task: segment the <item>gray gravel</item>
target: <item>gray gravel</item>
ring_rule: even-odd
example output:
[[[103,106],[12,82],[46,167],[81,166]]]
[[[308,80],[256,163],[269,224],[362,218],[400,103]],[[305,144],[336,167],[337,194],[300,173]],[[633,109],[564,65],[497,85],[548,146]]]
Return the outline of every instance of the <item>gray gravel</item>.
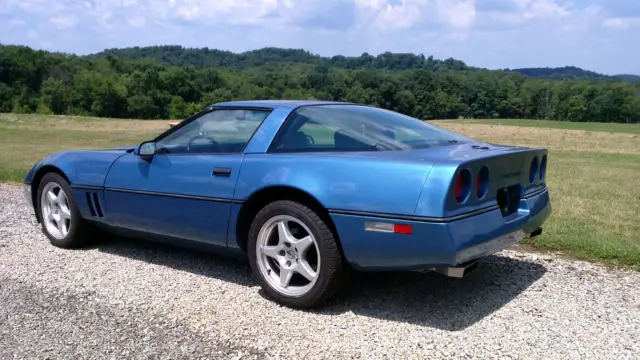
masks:
[[[278,358],[289,359],[324,358],[409,359],[440,358],[633,359],[640,353],[640,274],[604,268],[587,263],[562,260],[556,256],[505,251],[484,261],[476,273],[464,280],[451,280],[435,274],[410,273],[359,275],[348,289],[322,309],[311,311],[295,311],[266,300],[251,276],[246,262],[154,244],[111,237],[83,250],[62,250],[49,245],[22,199],[21,187],[0,184],[0,334],[0,359],[25,358]]]

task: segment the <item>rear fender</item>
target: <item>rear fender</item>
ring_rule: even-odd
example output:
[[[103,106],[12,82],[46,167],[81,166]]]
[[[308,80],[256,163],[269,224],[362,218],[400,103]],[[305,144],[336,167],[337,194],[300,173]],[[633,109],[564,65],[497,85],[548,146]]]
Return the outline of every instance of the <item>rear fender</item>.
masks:
[[[482,151],[466,152],[467,157],[453,158],[442,160],[433,167],[426,182],[415,209],[415,215],[420,216],[442,218],[448,218],[498,207],[498,194],[506,192],[520,198],[525,198],[546,189],[545,178],[540,175],[542,159],[546,167],[547,149],[510,148],[501,148],[491,151]],[[470,183],[466,187],[468,191],[468,195],[458,203],[455,197],[456,180],[462,171],[467,171],[470,175]],[[475,187],[478,176],[484,167],[488,170],[488,179],[484,188],[481,192],[481,187]]]
[[[278,186],[290,187],[307,193],[314,197],[328,210],[386,213],[412,215],[430,169],[431,165],[425,162],[404,162],[375,159],[368,154],[356,155],[307,153],[305,154],[250,154],[245,157],[235,192],[234,200],[242,201],[247,199],[254,193],[264,188]]]

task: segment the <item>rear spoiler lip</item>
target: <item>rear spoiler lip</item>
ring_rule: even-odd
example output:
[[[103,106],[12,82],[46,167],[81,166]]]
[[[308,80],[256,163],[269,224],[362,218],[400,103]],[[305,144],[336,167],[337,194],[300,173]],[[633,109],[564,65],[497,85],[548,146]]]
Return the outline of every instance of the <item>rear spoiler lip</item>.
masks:
[[[422,157],[423,161],[427,161],[436,166],[440,165],[447,166],[451,166],[464,167],[479,161],[492,159],[494,158],[512,154],[529,153],[539,153],[542,155],[548,155],[548,148],[537,148],[513,146],[514,147],[506,147],[502,146],[497,148],[492,148],[488,150],[474,149],[475,153],[472,157],[464,156],[457,157],[453,156],[445,159],[426,153]]]

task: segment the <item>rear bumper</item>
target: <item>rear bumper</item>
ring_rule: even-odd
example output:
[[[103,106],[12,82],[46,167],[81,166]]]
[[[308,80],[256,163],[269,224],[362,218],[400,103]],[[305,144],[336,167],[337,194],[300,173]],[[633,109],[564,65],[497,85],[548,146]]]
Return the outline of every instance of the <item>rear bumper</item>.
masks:
[[[455,266],[490,255],[533,235],[538,235],[543,224],[551,212],[548,190],[546,189],[520,201],[519,210],[514,214],[505,218],[498,208],[454,221],[442,222],[382,218],[361,215],[330,213],[339,235],[344,254],[347,260],[355,269],[363,271],[412,270]],[[408,235],[383,232],[365,231],[365,222],[383,222],[407,224],[412,225],[413,233]]]

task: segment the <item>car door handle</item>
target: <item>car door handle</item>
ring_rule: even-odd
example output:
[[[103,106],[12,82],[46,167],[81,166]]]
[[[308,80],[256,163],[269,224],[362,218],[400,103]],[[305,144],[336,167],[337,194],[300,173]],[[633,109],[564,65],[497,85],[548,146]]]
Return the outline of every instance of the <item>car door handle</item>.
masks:
[[[214,168],[212,175],[215,176],[230,176],[231,172],[231,169],[229,168]]]

